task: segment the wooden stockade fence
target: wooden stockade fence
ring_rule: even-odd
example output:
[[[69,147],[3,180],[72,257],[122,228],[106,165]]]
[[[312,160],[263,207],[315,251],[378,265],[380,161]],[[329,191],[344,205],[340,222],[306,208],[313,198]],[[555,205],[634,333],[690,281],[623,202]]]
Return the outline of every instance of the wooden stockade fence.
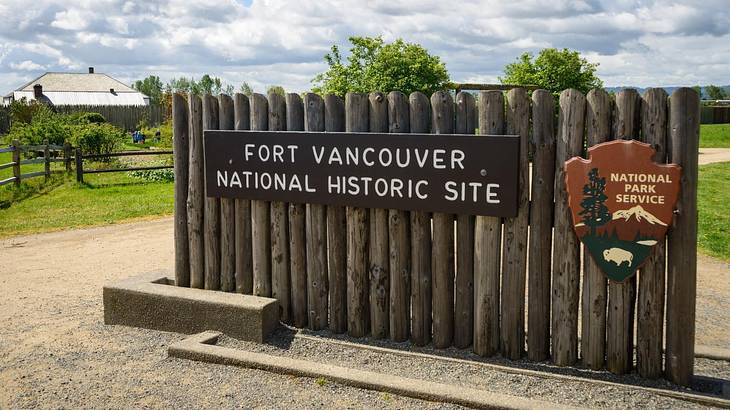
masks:
[[[21,145],[18,140],[14,140],[11,146],[0,148],[0,153],[12,152],[12,161],[8,163],[0,164],[0,170],[8,168],[12,168],[13,176],[6,178],[0,180],[0,186],[12,183],[19,187],[22,180],[36,177],[43,176],[47,179],[54,173],[71,172],[71,163],[74,159],[71,154],[72,150],[71,146],[66,142],[63,146],[57,145],[49,144],[47,140],[42,144],[38,145]],[[44,164],[44,170],[22,174],[21,169],[22,165],[29,165],[31,164]],[[30,152],[43,153],[42,157],[22,159],[22,152]],[[65,170],[51,170],[51,163],[60,162],[65,164]]]
[[[730,105],[726,105],[722,106],[701,106],[701,124],[723,124],[730,123]]]
[[[150,127],[159,126],[164,120],[165,110],[162,105],[132,106],[100,105],[56,105],[52,107],[56,112],[64,114],[69,114],[77,112],[93,112],[101,114],[109,123],[114,125],[127,131],[132,131],[137,130],[141,120],[146,120]]]
[[[688,87],[675,91],[670,99],[662,89],[648,89],[643,96],[632,90],[620,91],[613,100],[603,89],[584,94],[570,89],[560,93],[557,118],[553,96],[546,91],[515,88],[508,91],[481,91],[478,106],[470,93],[436,92],[430,98],[419,92],[407,96],[399,92],[318,96],[314,94],[232,96],[173,96],[173,112],[176,177],[175,206],[175,272],[177,285],[274,297],[281,301],[281,319],[296,326],[401,341],[409,340],[416,345],[467,348],[484,357],[499,354],[511,359],[550,360],[561,366],[582,365],[626,374],[635,367],[643,378],[665,377],[686,386],[693,375],[695,306],[697,213],[696,192],[700,108],[698,95]],[[202,138],[204,129],[271,130],[425,133],[508,134],[521,137],[519,210],[515,218],[461,215],[214,198],[205,197]],[[607,140],[636,138],[651,144],[658,151],[655,160],[682,165],[681,195],[666,245],[660,244],[635,278],[623,283],[609,283],[588,254],[583,255],[571,223],[564,180],[563,161],[586,153],[585,148]],[[666,311],[666,342],[663,336]]]

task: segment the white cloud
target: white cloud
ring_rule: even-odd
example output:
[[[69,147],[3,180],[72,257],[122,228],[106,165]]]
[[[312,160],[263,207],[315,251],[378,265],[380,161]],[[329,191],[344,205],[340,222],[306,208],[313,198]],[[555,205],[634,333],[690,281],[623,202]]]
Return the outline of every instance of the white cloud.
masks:
[[[34,71],[41,70],[45,68],[45,66],[35,63],[29,60],[25,60],[19,63],[10,63],[10,67],[15,70],[24,71]]]
[[[507,2],[494,0],[460,2],[459,6],[434,0],[367,0],[300,0],[295,2],[280,0],[198,0],[76,0],[3,0],[0,6],[0,91],[14,89],[18,82],[46,70],[78,70],[90,65],[128,82],[153,73],[165,80],[179,76],[197,76],[209,73],[237,85],[246,80],[260,90],[267,85],[280,84],[293,91],[308,90],[312,76],[325,68],[322,57],[333,43],[346,50],[348,35],[381,35],[388,41],[398,38],[420,43],[442,58],[455,81],[496,81],[504,66],[525,51],[536,52],[545,47],[565,47],[580,50],[590,61],[599,63],[599,74],[607,85],[686,85],[730,82],[730,47],[730,10],[724,0],[655,1],[633,0],[531,0]]]

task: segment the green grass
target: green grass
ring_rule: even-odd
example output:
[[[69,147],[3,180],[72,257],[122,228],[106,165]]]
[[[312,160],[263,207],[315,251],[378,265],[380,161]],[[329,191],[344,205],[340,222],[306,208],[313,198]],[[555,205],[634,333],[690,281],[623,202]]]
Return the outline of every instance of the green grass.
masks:
[[[730,124],[702,124],[700,127],[700,148],[730,148]]]
[[[25,180],[18,189],[11,184],[0,187],[0,237],[57,230],[78,227],[109,224],[154,216],[173,214],[173,183],[146,182],[128,176],[124,171],[117,173],[93,174],[84,175],[85,183],[80,184],[75,181],[75,174],[68,175],[62,174],[56,175],[47,182],[41,177]],[[22,166],[22,173],[44,169],[42,164]],[[12,175],[12,169],[0,170],[0,180]],[[10,162],[9,154],[0,154],[0,163]]]
[[[727,209],[727,205],[730,201],[730,189],[727,188],[730,181],[730,162],[700,166],[699,170],[698,193],[698,210],[699,214],[698,231],[698,246],[704,253],[730,261],[730,213]]]

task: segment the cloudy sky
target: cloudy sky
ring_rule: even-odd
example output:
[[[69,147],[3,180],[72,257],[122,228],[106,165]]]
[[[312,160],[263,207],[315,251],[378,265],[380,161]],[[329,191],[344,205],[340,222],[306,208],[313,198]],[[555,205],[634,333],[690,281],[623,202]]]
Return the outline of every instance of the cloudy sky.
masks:
[[[182,76],[216,75],[237,86],[247,80],[258,92],[273,84],[283,85],[289,92],[309,90],[311,77],[325,68],[322,57],[333,43],[345,46],[349,35],[383,36],[387,40],[400,38],[421,44],[444,60],[453,80],[461,82],[496,82],[505,65],[524,51],[536,52],[545,47],[571,48],[581,51],[590,61],[600,63],[599,74],[607,86],[633,85],[638,86],[713,84],[730,84],[730,5],[727,0],[670,1],[596,0],[456,1],[336,0],[145,0],[137,1],[113,0],[4,0],[0,1],[0,90],[3,94],[46,71],[85,71],[88,65],[128,83],[152,73],[164,79]]]

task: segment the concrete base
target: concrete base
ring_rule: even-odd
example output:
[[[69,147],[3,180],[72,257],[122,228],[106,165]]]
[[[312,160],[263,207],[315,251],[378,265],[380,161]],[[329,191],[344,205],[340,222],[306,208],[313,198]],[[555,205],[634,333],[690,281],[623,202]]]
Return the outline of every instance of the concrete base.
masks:
[[[276,299],[216,291],[178,287],[172,285],[173,281],[167,278],[167,274],[157,272],[129,278],[103,288],[104,319],[106,325],[122,325],[189,334],[199,333],[208,330],[218,331],[234,338],[249,341],[262,342],[279,324],[279,305]]]

